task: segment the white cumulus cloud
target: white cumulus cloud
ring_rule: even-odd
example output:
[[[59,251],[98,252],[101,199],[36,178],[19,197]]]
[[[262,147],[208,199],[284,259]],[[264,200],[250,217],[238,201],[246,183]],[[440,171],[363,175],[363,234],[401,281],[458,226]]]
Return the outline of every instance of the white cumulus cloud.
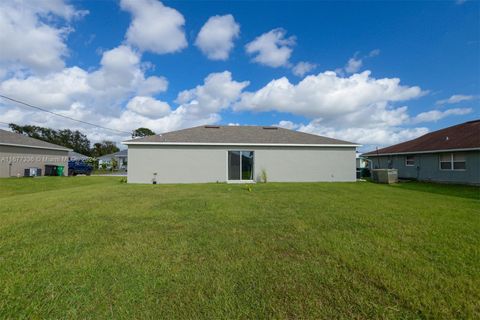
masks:
[[[451,115],[465,115],[471,113],[473,110],[470,108],[451,108],[453,109],[448,109],[443,111],[437,110],[432,110],[425,112],[420,113],[413,118],[413,122],[416,123],[431,122],[435,122]]]
[[[300,125],[288,120],[282,120],[278,123],[274,125],[276,126],[287,129],[291,130],[295,130],[299,128],[300,126]]]
[[[324,126],[315,120],[306,125],[301,125],[298,130],[303,132],[312,133],[357,143],[362,144],[361,151],[369,151],[374,150],[375,147],[383,147],[395,144],[416,138],[429,132],[428,128],[424,127],[407,128],[401,127],[396,127],[380,126],[368,128],[362,127],[340,128]]]
[[[299,77],[303,77],[306,74],[313,70],[317,67],[317,65],[309,62],[301,61],[297,63],[292,69],[293,74]]]
[[[74,102],[79,101],[92,107],[98,107],[97,112],[108,113],[112,107],[118,106],[129,96],[135,94],[150,94],[162,92],[167,89],[168,83],[165,78],[156,76],[146,77],[140,65],[140,55],[127,46],[120,46],[103,53],[99,69],[90,72],[76,66],[67,68],[57,72],[53,72],[46,75],[32,75],[24,77],[13,77],[0,83],[0,90],[3,94],[34,104],[41,105],[53,110],[68,110]]]
[[[176,52],[181,50],[187,46],[184,30],[185,19],[181,13],[174,9],[166,6],[156,0],[121,0],[120,4],[122,9],[132,13],[132,20],[126,34],[126,42],[137,47],[141,50],[161,54]]]
[[[169,104],[165,102],[157,100],[151,97],[145,96],[136,96],[129,101],[126,107],[127,109],[137,113],[137,114],[151,118],[157,118],[162,117],[170,113],[171,110]]]
[[[158,101],[148,95],[162,92],[167,89],[168,83],[164,77],[156,76],[146,76],[142,66],[139,53],[123,45],[104,52],[98,70],[88,71],[76,66],[67,68],[44,75],[19,75],[0,82],[0,92],[13,98],[45,108],[63,115],[109,127],[114,119],[124,112],[124,104],[130,99],[130,103],[126,106],[126,110],[137,115],[132,119],[140,119],[164,115],[170,110],[166,103]],[[113,137],[117,140],[121,140],[119,135],[98,128],[93,130],[90,126],[69,121],[59,117],[49,116],[42,112],[28,109],[13,104],[0,101],[0,121],[5,122],[24,123],[48,126],[55,128],[76,128],[86,132],[93,137],[101,138],[102,134],[106,137]],[[123,131],[131,129],[125,126],[113,127]]]
[[[416,86],[411,87],[400,85],[400,79],[394,78],[375,79],[370,76],[370,70],[347,77],[339,77],[335,72],[327,71],[316,75],[311,75],[306,77],[298,83],[294,84],[284,77],[273,80],[262,88],[254,92],[244,92],[240,100],[235,106],[235,110],[268,111],[274,111],[286,112],[313,118],[321,117],[327,119],[332,119],[341,116],[345,119],[349,116],[370,112],[374,109],[385,110],[390,113],[387,103],[407,100],[423,96],[422,90]]]
[[[355,53],[353,57],[349,59],[347,63],[343,69],[342,70],[341,68],[337,71],[342,72],[344,71],[349,74],[357,73],[362,68],[364,61],[364,59],[372,58],[377,56],[381,53],[379,49],[374,49],[367,54],[363,56],[359,57],[359,52]]]
[[[461,103],[460,102],[472,100],[475,98],[473,95],[467,95],[455,94],[457,95],[453,95],[446,99],[439,100],[435,103],[438,105],[451,104]]]
[[[292,48],[296,42],[296,38],[293,36],[286,38],[286,30],[281,28],[277,28],[261,35],[246,45],[246,52],[249,54],[254,56],[252,60],[255,62],[272,67],[289,66],[289,60],[293,50]]]
[[[361,59],[353,57],[349,59],[346,66],[345,67],[345,71],[348,73],[355,73],[359,71],[363,64],[363,63],[362,59]]]
[[[201,29],[196,39],[195,44],[210,60],[227,60],[232,49],[233,49],[234,45],[233,41],[239,36],[240,30],[240,25],[236,22],[231,14],[221,16],[211,16]]]
[[[72,29],[70,23],[73,19],[86,15],[87,11],[76,9],[60,0],[52,0],[50,1],[0,1],[0,8],[0,78],[4,76],[10,71],[22,69],[44,74],[53,71],[60,71],[64,66],[64,57],[68,55],[68,49],[65,43],[66,37]],[[47,21],[55,19],[59,21],[55,24],[48,24]]]
[[[399,126],[390,126],[383,124],[367,126],[360,125],[353,127],[331,126],[323,124],[322,119],[315,119],[306,124],[283,120],[276,125],[283,128],[330,137],[338,139],[361,144],[360,151],[362,152],[374,150],[377,147],[382,147],[395,144],[416,138],[429,132],[428,128],[422,127],[407,128]]]
[[[407,106],[394,107],[396,103],[421,97],[424,93],[419,87],[401,85],[399,78],[390,78],[376,79],[367,71],[347,77],[342,77],[331,71],[327,71],[316,75],[308,76],[296,84],[292,83],[286,78],[273,80],[263,87],[256,91],[243,93],[239,102],[234,104],[234,110],[249,110],[255,112],[274,111],[303,116],[309,120],[308,124],[297,123],[287,120],[280,121],[277,125],[285,128],[308,132],[359,143],[385,145],[399,142],[428,132],[427,128],[404,128],[411,122]]]
[[[187,108],[192,112],[196,114],[214,113],[231,106],[231,104],[239,99],[244,88],[249,85],[249,81],[238,82],[232,79],[231,72],[227,71],[217,73],[212,73],[206,77],[203,84],[198,86],[193,89],[183,91],[179,93],[176,101]]]

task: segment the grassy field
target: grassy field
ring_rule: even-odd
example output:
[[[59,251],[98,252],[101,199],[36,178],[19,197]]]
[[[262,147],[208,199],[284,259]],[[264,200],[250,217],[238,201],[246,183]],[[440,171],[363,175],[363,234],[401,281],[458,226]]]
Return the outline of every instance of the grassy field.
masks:
[[[413,183],[390,186],[367,183],[263,184],[254,185],[251,191],[241,185],[214,184],[196,185],[131,185],[119,183],[119,177],[52,177],[46,178],[0,180],[0,318],[148,318],[163,319],[310,318],[314,319],[351,318],[365,319],[378,318],[480,318],[480,192],[479,188]]]

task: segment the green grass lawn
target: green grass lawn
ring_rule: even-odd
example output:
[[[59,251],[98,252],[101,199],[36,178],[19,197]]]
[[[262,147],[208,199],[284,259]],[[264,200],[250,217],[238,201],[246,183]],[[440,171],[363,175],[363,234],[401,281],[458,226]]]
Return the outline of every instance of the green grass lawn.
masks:
[[[120,183],[118,177],[53,177],[49,178],[0,179],[0,318],[148,318],[163,319],[310,318],[314,319],[351,318],[367,319],[376,318],[480,318],[480,192],[479,188],[413,183],[391,186],[368,183],[256,184],[250,193],[245,186],[221,184],[187,185],[132,185]]]

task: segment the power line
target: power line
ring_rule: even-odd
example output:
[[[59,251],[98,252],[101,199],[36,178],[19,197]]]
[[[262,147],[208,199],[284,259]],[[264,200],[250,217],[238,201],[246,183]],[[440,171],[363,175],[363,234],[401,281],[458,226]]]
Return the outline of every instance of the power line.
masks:
[[[73,121],[89,125],[106,130],[124,133],[131,135],[131,132],[124,131],[110,128],[98,125],[88,122],[81,120],[50,111],[41,107],[36,106],[4,95],[0,94],[0,97],[11,101],[25,106],[39,110],[45,112]]]

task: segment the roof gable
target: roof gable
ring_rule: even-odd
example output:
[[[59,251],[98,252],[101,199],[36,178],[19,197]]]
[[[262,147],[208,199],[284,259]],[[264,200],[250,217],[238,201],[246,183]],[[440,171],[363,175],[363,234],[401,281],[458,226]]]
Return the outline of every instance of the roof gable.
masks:
[[[460,149],[471,149],[480,148],[480,120],[474,120],[429,133],[418,138],[378,150],[365,153],[362,155],[368,155],[372,156],[384,154],[409,153]]]
[[[356,144],[349,142],[311,134],[286,129],[278,127],[264,126],[222,126],[209,125],[190,128],[142,138],[125,141],[125,144],[203,144],[243,144],[247,145],[251,144],[288,145],[350,145],[355,148]]]

